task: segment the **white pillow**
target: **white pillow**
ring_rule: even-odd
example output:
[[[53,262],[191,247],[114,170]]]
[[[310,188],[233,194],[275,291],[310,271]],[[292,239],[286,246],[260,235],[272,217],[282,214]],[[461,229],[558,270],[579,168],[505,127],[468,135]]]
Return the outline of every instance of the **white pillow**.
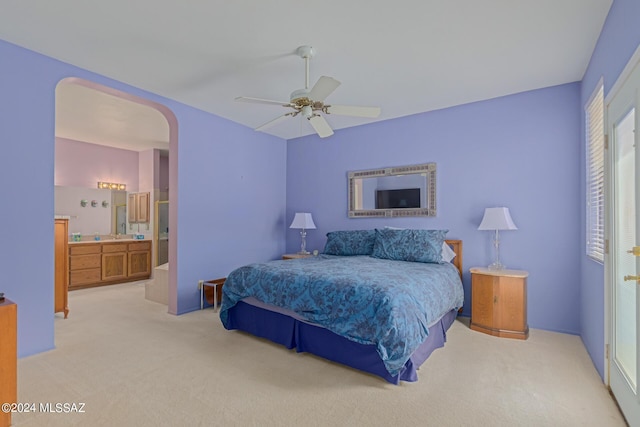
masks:
[[[445,262],[451,262],[456,256],[456,254],[450,247],[446,242],[443,242],[442,249],[442,261]],[[383,227],[386,229],[398,230],[402,230],[403,228],[394,227],[388,226]]]
[[[442,260],[445,262],[450,262],[455,258],[456,254],[449,246],[446,242],[443,242],[442,253]]]

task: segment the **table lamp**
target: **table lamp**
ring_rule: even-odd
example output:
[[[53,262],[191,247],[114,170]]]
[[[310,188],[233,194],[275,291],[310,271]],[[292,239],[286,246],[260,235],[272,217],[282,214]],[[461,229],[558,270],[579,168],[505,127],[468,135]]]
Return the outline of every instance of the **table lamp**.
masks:
[[[494,230],[495,232],[494,238],[495,256],[495,261],[487,267],[491,270],[502,270],[507,267],[500,262],[499,249],[499,230],[518,230],[512,219],[508,208],[504,207],[485,208],[484,216],[477,230]]]
[[[306,229],[317,229],[313,221],[311,213],[295,213],[294,218],[290,226],[291,229],[301,229],[300,233],[301,237],[301,249],[299,254],[310,254],[306,249]]]

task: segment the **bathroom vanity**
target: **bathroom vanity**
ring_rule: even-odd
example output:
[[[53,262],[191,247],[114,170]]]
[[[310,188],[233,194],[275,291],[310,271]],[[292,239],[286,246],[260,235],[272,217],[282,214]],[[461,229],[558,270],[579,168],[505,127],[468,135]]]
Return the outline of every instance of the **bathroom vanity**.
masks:
[[[95,241],[69,242],[69,290],[106,285],[148,279],[151,274],[151,240],[144,240],[122,239],[124,240]]]

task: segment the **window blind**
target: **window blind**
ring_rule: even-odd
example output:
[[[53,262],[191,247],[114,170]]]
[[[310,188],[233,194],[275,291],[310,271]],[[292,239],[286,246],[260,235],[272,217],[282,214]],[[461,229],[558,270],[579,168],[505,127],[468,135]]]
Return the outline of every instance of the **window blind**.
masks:
[[[585,107],[586,167],[587,192],[586,197],[587,204],[586,209],[587,226],[586,237],[586,252],[589,257],[600,262],[604,262],[604,106],[603,83],[601,79]]]

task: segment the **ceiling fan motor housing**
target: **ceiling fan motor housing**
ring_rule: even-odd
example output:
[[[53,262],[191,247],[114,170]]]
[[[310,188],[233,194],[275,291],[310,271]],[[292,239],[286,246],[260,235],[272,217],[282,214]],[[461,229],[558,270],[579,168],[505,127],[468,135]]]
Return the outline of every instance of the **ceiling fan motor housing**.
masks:
[[[305,58],[311,58],[313,57],[315,53],[314,49],[310,46],[305,45],[303,46],[298,47],[296,51],[297,55],[304,59]]]
[[[310,101],[309,100],[308,95],[310,91],[309,89],[300,89],[293,91],[290,96],[290,102],[293,104],[298,104],[298,102],[304,102],[304,100]],[[310,105],[311,101],[307,103],[300,106],[309,105]]]

